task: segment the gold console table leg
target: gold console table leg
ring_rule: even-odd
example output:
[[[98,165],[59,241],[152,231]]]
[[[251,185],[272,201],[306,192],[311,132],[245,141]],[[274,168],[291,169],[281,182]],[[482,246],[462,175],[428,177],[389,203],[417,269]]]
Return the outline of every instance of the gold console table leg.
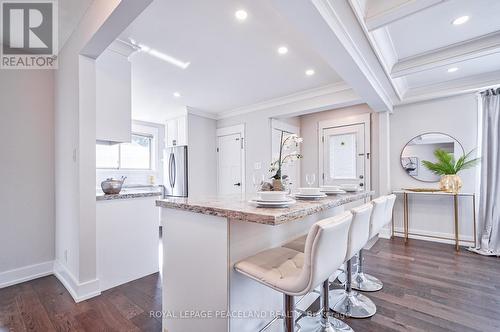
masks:
[[[455,248],[458,253],[459,250],[459,234],[458,215],[458,196],[456,193],[454,196],[454,213],[455,231]]]

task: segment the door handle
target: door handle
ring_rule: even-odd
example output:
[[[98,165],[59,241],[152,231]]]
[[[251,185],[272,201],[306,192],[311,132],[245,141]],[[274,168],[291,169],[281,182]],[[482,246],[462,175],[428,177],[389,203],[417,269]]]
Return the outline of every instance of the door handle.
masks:
[[[359,179],[363,179],[364,177],[365,176],[361,175],[360,174]]]
[[[235,183],[234,186],[241,186],[241,183],[239,182],[237,183]]]
[[[364,186],[364,183],[360,183],[359,186],[362,187]]]
[[[173,158],[174,154],[172,153],[171,152],[169,159],[169,183],[171,188],[173,188],[174,187],[172,170],[173,168]]]

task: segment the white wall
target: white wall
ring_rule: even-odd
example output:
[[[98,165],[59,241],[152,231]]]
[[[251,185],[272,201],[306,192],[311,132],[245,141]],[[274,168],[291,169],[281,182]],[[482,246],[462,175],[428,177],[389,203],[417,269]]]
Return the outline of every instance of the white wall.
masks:
[[[14,280],[10,279],[11,275],[4,272],[46,262],[51,262],[54,258],[54,232],[55,228],[54,211],[54,91],[54,70],[2,70],[0,76],[0,202],[0,284]],[[16,274],[17,278],[26,273],[34,272],[29,269]]]
[[[319,177],[319,149],[318,132],[319,128],[318,124],[320,121],[340,119],[355,115],[370,113],[372,114],[371,135],[371,178],[372,190],[379,192],[379,113],[373,112],[369,106],[365,104],[362,104],[353,106],[301,116],[301,134],[304,139],[302,153],[304,157],[301,163],[301,178],[304,179],[306,173],[312,173],[316,174],[316,185],[318,185]]]
[[[270,118],[261,112],[257,112],[253,113],[249,113],[239,116],[223,119],[217,121],[217,128],[227,127],[239,124],[245,124],[245,136],[246,140],[245,145],[245,164],[246,192],[251,193],[255,191],[252,185],[252,173],[255,163],[261,163],[263,172],[267,170],[271,162],[271,135]]]
[[[393,190],[409,187],[438,187],[438,183],[432,184],[418,181],[407,175],[400,164],[400,153],[407,142],[417,135],[427,132],[442,132],[456,138],[463,146],[466,152],[476,148],[477,142],[477,101],[474,94],[468,94],[459,96],[396,107],[390,118],[390,137],[391,147],[390,152],[391,186]],[[410,231],[453,238],[454,234],[453,227],[453,207],[451,198],[422,197],[410,199],[409,205],[410,211]],[[472,210],[470,198],[461,198],[459,204],[459,227],[461,236],[472,240]],[[474,192],[475,186],[475,168],[460,173],[463,183],[462,192]],[[396,205],[395,218],[399,229],[402,224],[402,212],[401,199],[399,198]]]
[[[95,59],[140,12],[151,0],[134,1],[126,0],[95,0],[59,54],[59,68],[56,72],[55,123],[55,177],[56,199],[56,262],[55,273],[67,288],[73,297],[77,301],[99,294],[96,266],[95,163]]]
[[[217,191],[217,168],[216,145],[216,121],[214,120],[192,114],[188,114],[188,169],[188,193],[189,197],[212,196],[216,195]]]

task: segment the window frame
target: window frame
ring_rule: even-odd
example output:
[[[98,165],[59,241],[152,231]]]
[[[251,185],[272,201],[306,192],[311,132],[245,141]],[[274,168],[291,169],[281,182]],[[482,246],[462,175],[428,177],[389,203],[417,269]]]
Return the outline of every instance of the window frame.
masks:
[[[154,164],[153,147],[155,138],[154,135],[148,133],[132,132],[130,137],[137,136],[144,137],[149,139],[149,168],[126,168],[122,167],[122,144],[128,144],[126,143],[118,143],[118,168],[112,167],[96,167],[97,170],[111,170],[118,171],[122,170],[127,171],[155,171]]]

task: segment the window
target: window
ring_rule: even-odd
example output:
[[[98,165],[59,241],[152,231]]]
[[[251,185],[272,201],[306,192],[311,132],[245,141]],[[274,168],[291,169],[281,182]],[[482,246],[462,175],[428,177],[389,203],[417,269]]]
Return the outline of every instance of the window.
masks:
[[[329,175],[331,179],[356,179],[357,170],[356,157],[357,159],[356,146],[356,134],[349,134],[332,135],[328,137],[329,141]]]
[[[152,169],[152,136],[143,134],[132,134],[131,142],[111,145],[109,144],[96,144],[96,167],[104,169],[129,169],[148,170]]]

